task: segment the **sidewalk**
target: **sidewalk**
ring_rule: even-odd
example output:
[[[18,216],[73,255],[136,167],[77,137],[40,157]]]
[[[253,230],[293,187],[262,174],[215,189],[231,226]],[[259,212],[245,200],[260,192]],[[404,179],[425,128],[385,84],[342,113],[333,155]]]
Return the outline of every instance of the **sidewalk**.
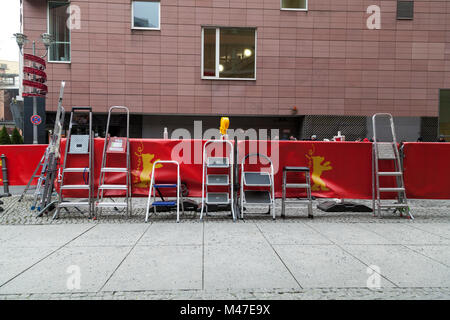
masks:
[[[0,225],[0,299],[28,298],[119,299],[300,299],[450,299],[450,224],[446,217],[433,221],[419,217],[414,221],[403,219],[375,219],[369,222],[336,222],[318,217],[312,220],[303,217],[273,220],[265,217],[233,222],[229,219],[208,218],[203,222],[192,219],[185,219],[177,225],[174,220],[155,220],[151,223],[99,223],[87,222],[72,224],[26,225]],[[72,283],[74,270],[80,271],[80,287],[69,291],[67,283]],[[379,278],[380,289],[368,289],[367,284]]]

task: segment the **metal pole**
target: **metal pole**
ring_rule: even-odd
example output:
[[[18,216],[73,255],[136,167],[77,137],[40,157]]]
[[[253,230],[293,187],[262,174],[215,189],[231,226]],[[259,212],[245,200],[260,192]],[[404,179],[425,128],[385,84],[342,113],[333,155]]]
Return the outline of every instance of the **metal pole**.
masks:
[[[37,139],[38,134],[38,130],[37,125],[33,124],[33,144],[38,144],[38,137]],[[33,116],[37,115],[37,103],[36,96],[33,96]],[[35,55],[35,41],[33,41],[33,47],[32,45],[33,51],[33,55]],[[33,74],[33,80],[37,79],[36,78],[35,74],[34,76]],[[34,63],[33,62],[33,67],[37,66]],[[36,90],[35,88],[34,91]]]
[[[3,186],[4,192],[2,196],[2,197],[6,197],[11,196],[11,193],[9,192],[9,188],[7,170],[6,158],[5,154],[1,154],[2,172]]]

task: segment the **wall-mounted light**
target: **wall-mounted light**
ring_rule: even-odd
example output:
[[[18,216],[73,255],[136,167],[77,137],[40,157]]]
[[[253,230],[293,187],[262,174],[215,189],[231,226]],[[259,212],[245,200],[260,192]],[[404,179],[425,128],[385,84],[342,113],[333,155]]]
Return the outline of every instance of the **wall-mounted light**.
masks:
[[[252,56],[253,53],[251,49],[245,49],[244,51],[244,55],[245,57],[249,57]]]
[[[224,66],[221,64],[219,64],[219,72],[223,72],[224,70]]]
[[[43,43],[46,48],[47,51],[48,49],[48,48],[51,44],[53,41],[53,36],[51,34],[47,33],[43,33],[42,35],[41,33],[41,38]]]
[[[20,49],[21,51],[24,45],[28,40],[26,35],[21,33],[15,33],[14,35],[16,39],[16,41]]]

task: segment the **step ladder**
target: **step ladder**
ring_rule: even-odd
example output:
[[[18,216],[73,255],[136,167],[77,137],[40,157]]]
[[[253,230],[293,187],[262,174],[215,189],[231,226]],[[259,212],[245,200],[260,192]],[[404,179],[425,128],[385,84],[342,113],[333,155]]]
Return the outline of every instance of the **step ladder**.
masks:
[[[406,212],[409,218],[414,219],[409,207],[407,200],[403,176],[403,170],[397,145],[394,122],[391,114],[387,113],[378,113],[373,115],[372,119],[373,131],[372,158],[372,196],[373,200],[372,207],[374,214],[378,211],[378,216],[381,217],[381,209],[394,209],[394,212],[399,211],[401,217],[404,212]],[[388,118],[392,137],[392,141],[386,142],[382,142],[378,141],[376,125],[379,118]],[[394,171],[389,171],[379,172],[379,160],[392,161],[394,165]],[[380,177],[395,177],[397,187],[382,187],[380,184]],[[381,199],[381,193],[389,193],[395,192],[397,195],[396,202],[394,203]]]
[[[113,208],[116,210],[123,207],[128,218],[131,214],[132,210],[132,194],[131,181],[130,158],[129,127],[129,123],[130,117],[128,108],[124,106],[112,106],[109,110],[108,114],[103,153],[97,197],[97,201],[95,203],[95,211],[94,215],[97,219],[99,214],[103,208]],[[111,117],[114,110],[119,110],[125,112],[126,116],[126,137],[111,137],[109,132]],[[108,202],[105,196],[105,191],[110,191],[113,190],[119,190],[125,193],[125,201],[121,202],[114,202],[111,197]],[[120,174],[125,175],[125,184],[106,184],[106,174]],[[125,167],[109,166],[108,158],[113,158],[116,154],[121,157],[125,156]]]
[[[37,211],[39,217],[40,216],[55,202],[50,201],[53,194],[54,183],[56,176],[57,167],[59,162],[59,148],[62,131],[64,125],[65,111],[62,105],[63,95],[66,82],[62,81],[61,84],[57,111],[55,119],[54,129],[50,138],[50,142],[27,184],[18,201],[21,202],[29,190],[34,190],[33,199],[31,207],[31,211]],[[31,189],[31,183],[37,178],[38,180],[36,186]]]
[[[158,160],[154,162],[152,170],[149,192],[146,209],[146,213],[145,222],[149,222],[148,221],[150,214],[150,205],[152,205],[154,214],[158,213],[156,207],[169,206],[176,206],[177,210],[177,224],[180,220],[180,204],[182,209],[182,213],[184,214],[183,196],[181,190],[180,167],[179,163],[177,161],[163,160]],[[176,183],[158,184],[156,182],[155,174],[155,170],[158,164],[171,164],[176,165],[177,171],[177,179]],[[168,189],[176,189],[176,201],[156,201],[156,191],[163,188]]]
[[[244,219],[244,207],[262,207],[269,206],[269,214],[271,210],[273,219],[274,220],[276,219],[274,185],[274,170],[272,161],[268,156],[257,153],[252,153],[246,155],[241,161],[240,208],[241,218]],[[270,164],[270,172],[266,172],[261,169],[260,171],[245,171],[245,160],[253,157],[259,158],[257,160],[264,159]],[[270,190],[259,190],[262,188],[267,188]],[[248,191],[247,188],[251,188]],[[259,188],[256,190],[253,188]]]
[[[283,168],[282,194],[282,207],[281,216],[285,218],[285,212],[286,204],[296,204],[307,203],[308,211],[308,218],[313,218],[312,204],[311,185],[310,171],[309,167],[295,167],[287,166]],[[290,188],[299,189],[306,189],[307,197],[301,199],[286,201],[286,189]],[[287,180],[287,176],[289,172],[294,173],[303,173],[305,176],[305,182],[301,183],[293,182],[289,183]]]
[[[62,207],[68,212],[68,208],[74,208],[83,214],[80,208],[88,209],[89,217],[91,217],[94,210],[93,206],[94,162],[94,134],[92,128],[92,107],[73,107],[71,111],[69,127],[65,148],[65,152],[57,204],[53,219],[57,218]],[[80,200],[72,201],[65,200],[63,192],[67,190],[83,190],[87,193],[88,197]],[[68,158],[77,157],[88,158],[83,161],[88,163],[87,167],[67,167]],[[85,184],[66,184],[65,179],[69,175],[81,175]],[[74,130],[77,134],[72,134]]]
[[[200,220],[202,220],[205,207],[206,209],[206,214],[208,214],[208,205],[230,205],[233,221],[236,221],[234,206],[233,178],[234,150],[232,142],[228,140],[207,140],[203,147],[203,159],[202,182],[202,198]],[[222,156],[208,156],[207,148],[210,144],[212,146],[216,145],[216,148],[221,148],[222,152],[225,147],[225,154]],[[213,187],[222,189],[226,187],[226,191],[216,192],[209,192],[209,187]],[[214,173],[210,173],[210,171],[217,171]],[[221,173],[216,172],[221,170]]]

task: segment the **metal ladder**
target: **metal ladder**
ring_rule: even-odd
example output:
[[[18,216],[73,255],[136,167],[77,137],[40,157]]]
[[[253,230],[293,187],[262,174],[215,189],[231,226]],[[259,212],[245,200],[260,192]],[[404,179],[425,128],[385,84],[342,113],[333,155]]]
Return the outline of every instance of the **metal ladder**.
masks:
[[[130,158],[129,127],[129,109],[124,106],[112,106],[109,110],[107,122],[100,175],[97,199],[95,206],[95,217],[98,217],[99,209],[106,208],[113,208],[117,210],[124,207],[128,218],[131,214],[132,210],[132,194],[131,181]],[[113,110],[123,110],[126,114],[126,138],[111,137],[109,133],[111,117]],[[110,199],[112,201],[105,201],[104,196],[105,190],[116,190],[125,191],[125,202],[115,202]],[[109,166],[107,161],[108,155],[116,154],[125,154],[126,158],[126,167],[113,167]],[[107,173],[118,173],[125,174],[125,184],[106,184],[105,182]]]
[[[31,177],[21,196],[18,201],[21,201],[30,188],[31,184],[35,178],[39,178],[35,189],[31,211],[37,210],[39,217],[56,202],[50,200],[53,194],[54,182],[56,177],[56,173],[60,156],[59,151],[61,137],[65,116],[65,111],[62,105],[63,95],[66,82],[62,81],[61,84],[57,111],[55,119],[54,129],[51,136],[49,145]],[[35,174],[40,170],[40,175]]]
[[[281,216],[285,218],[285,212],[286,204],[296,204],[304,202],[307,202],[308,210],[308,218],[313,218],[312,205],[310,170],[308,167],[288,167],[283,167],[282,202],[282,207]],[[303,199],[299,199],[295,201],[286,201],[286,188],[306,189],[307,193],[307,198]],[[302,183],[287,183],[287,176],[288,172],[304,173],[306,182]]]
[[[203,159],[202,182],[202,198],[200,220],[202,220],[205,207],[206,207],[206,215],[208,212],[208,205],[231,205],[231,211],[233,220],[236,221],[236,217],[234,205],[233,179],[234,151],[233,144],[228,140],[207,140],[203,147]],[[229,145],[229,151],[222,157],[208,157],[206,147],[215,144],[220,145],[223,152],[223,146],[227,151]],[[211,186],[224,188],[225,187],[229,190],[226,192],[208,192],[208,187]],[[228,173],[212,174],[208,174],[208,169],[216,170],[219,169],[228,171]]]
[[[244,206],[260,207],[265,205],[269,206],[269,214],[272,210],[273,221],[276,219],[274,187],[274,170],[272,161],[268,156],[257,153],[252,153],[246,155],[241,161],[240,208],[241,218],[244,219]],[[252,157],[263,158],[267,160],[270,165],[270,173],[262,171],[245,171],[244,165],[246,160]],[[267,187],[271,190],[244,190],[245,187]]]
[[[88,209],[89,216],[91,217],[94,210],[93,206],[94,162],[94,134],[92,130],[92,107],[73,107],[71,111],[68,135],[66,140],[64,162],[63,161],[62,173],[56,209],[53,218],[54,219],[59,216],[60,210],[62,208],[75,208],[81,213],[80,206]],[[88,198],[76,201],[64,201],[64,196],[63,194],[65,190],[85,190],[88,194]],[[82,156],[88,156],[88,167],[81,168],[73,167],[67,168],[67,159],[75,155]],[[86,184],[82,185],[70,185],[65,183],[65,178],[66,174],[79,174],[81,173]],[[88,114],[88,124],[84,123],[74,123],[74,115],[83,114]],[[86,125],[88,128],[88,134],[71,134],[74,129],[86,129]],[[88,177],[88,181],[85,180],[86,174]]]
[[[394,123],[392,115],[388,113],[378,113],[373,115],[372,119],[373,131],[372,158],[372,196],[373,200],[372,207],[375,216],[376,209],[380,218],[381,216],[381,210],[393,208],[394,212],[399,211],[401,217],[404,210],[411,219],[414,219],[407,202],[406,192],[403,177],[403,170],[397,145]],[[388,142],[379,142],[377,137],[376,120],[381,117],[389,118],[392,141]],[[394,171],[389,171],[379,172],[379,161],[384,160],[393,161],[394,165]],[[395,177],[397,186],[395,187],[380,187],[380,177]],[[381,193],[385,193],[388,192],[393,192],[397,193],[397,202],[393,203],[386,202],[381,199]]]
[[[152,204],[155,215],[157,213],[156,208],[160,206],[172,206],[176,205],[177,211],[177,224],[180,220],[180,203],[181,205],[183,215],[184,213],[183,197],[181,191],[180,166],[177,161],[170,161],[158,160],[154,162],[152,170],[149,192],[146,209],[146,215],[145,222],[149,222],[148,221],[150,210],[150,202],[153,195],[153,200]],[[177,182],[174,184],[156,184],[155,177],[155,170],[158,164],[172,164],[176,165],[177,169]],[[156,190],[161,188],[171,189],[176,188],[176,201],[156,201]]]

